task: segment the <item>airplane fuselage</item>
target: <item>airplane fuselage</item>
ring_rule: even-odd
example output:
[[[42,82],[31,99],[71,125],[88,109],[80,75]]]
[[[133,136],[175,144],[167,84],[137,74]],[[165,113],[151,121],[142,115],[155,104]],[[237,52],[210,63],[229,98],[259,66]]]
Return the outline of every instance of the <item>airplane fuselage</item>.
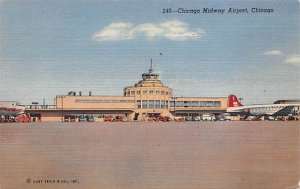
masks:
[[[232,115],[238,115],[257,116],[262,116],[266,115],[271,116],[286,116],[289,114],[299,114],[300,104],[268,104],[266,105],[251,105],[247,106],[229,107],[227,108],[227,112],[231,114]]]
[[[17,102],[13,101],[0,101],[0,116],[13,116],[24,113],[25,109],[25,107],[24,106],[20,106]]]

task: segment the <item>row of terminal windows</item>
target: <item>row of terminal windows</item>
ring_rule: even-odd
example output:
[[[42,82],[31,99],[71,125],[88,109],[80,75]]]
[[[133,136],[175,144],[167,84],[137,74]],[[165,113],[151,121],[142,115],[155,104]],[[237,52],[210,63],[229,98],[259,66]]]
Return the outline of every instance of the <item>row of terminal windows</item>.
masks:
[[[137,95],[143,94],[144,95],[149,94],[166,95],[164,94],[169,95],[173,94],[170,92],[172,91],[168,91],[152,90],[148,90],[150,91],[146,90],[142,90],[144,91],[128,91],[124,92],[124,95],[127,96],[138,94]]]
[[[134,100],[75,100],[75,103],[134,103]]]
[[[174,103],[175,105],[175,107],[221,107],[221,101],[177,101],[173,102],[175,101],[170,101],[170,107],[174,107]]]
[[[141,108],[145,109],[150,108],[165,108],[167,109],[170,105],[170,107],[174,107],[174,103],[175,105],[175,107],[221,107],[221,101],[175,101],[175,103],[174,102],[174,101],[156,100],[137,100],[137,108]]]
[[[168,106],[168,101],[162,100],[137,100],[137,108],[142,108],[144,109],[151,108],[149,109],[153,108],[160,109],[160,108],[164,109],[165,107],[167,110]]]
[[[175,107],[221,107],[221,101],[175,101],[155,100],[138,100],[137,103],[137,107],[140,108],[168,108],[168,106],[173,107],[175,103]],[[75,100],[76,103],[134,103],[134,100]]]

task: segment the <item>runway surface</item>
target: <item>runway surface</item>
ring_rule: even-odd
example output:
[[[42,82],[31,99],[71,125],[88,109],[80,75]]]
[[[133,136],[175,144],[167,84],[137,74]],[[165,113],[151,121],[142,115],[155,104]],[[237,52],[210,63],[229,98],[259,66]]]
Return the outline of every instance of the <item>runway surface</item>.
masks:
[[[125,123],[45,123],[13,124],[0,124],[0,189],[26,188],[34,189],[63,188],[98,189],[191,189],[207,188],[220,189],[257,189],[261,188],[280,189],[296,189],[300,178],[300,122],[245,122],[211,122],[157,123],[147,122]]]

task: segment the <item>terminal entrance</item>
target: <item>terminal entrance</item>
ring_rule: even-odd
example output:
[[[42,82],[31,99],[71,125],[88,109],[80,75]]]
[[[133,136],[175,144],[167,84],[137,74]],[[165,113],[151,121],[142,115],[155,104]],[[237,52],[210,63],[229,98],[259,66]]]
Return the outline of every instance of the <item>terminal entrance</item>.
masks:
[[[41,114],[30,114],[31,122],[41,122]]]

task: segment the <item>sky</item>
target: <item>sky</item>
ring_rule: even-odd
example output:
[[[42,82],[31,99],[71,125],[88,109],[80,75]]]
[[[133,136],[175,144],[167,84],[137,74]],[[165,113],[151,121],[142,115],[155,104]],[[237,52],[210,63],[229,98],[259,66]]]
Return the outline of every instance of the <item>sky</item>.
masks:
[[[259,104],[272,103],[279,99],[300,99],[300,21],[299,0],[242,1],[234,0],[221,1],[135,0],[24,0],[0,0],[0,101],[7,100],[18,101],[22,104],[29,104],[33,102],[52,104],[56,95],[65,95],[70,91],[81,91],[84,96],[90,91],[95,95],[115,95],[122,96],[124,87],[133,85],[141,79],[141,74],[148,71],[151,57],[153,60],[153,70],[159,74],[163,83],[173,89],[174,96],[195,97],[226,97],[231,93],[243,98],[242,104]],[[204,13],[203,8],[214,9],[224,9],[223,13]],[[176,11],[189,10],[195,10],[194,13],[184,13],[172,12],[163,13],[164,9]],[[252,8],[273,10],[273,12],[251,12]],[[228,12],[230,8],[241,9],[247,9],[248,12]]]

